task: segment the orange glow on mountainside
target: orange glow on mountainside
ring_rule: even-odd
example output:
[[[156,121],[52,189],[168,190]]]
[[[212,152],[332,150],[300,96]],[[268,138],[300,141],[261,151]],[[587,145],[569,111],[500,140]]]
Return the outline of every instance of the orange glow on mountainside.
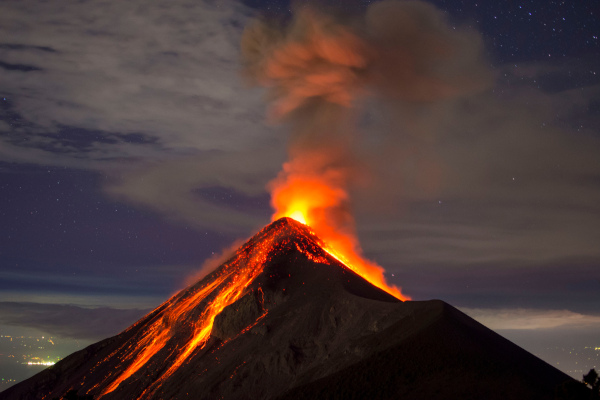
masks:
[[[167,321],[175,322],[177,318],[184,316],[209,295],[217,287],[224,281],[227,276],[220,276],[208,285],[199,290],[187,299],[179,303],[175,303],[162,319],[157,318],[154,322],[138,341],[131,353],[136,353],[134,362],[109,385],[101,394],[102,396],[115,390],[119,384],[128,378],[136,372],[142,367],[157,353],[163,348],[171,336],[171,332]],[[214,316],[210,321],[206,321],[212,327]]]
[[[327,254],[320,246],[320,241],[308,230],[283,220],[264,229],[237,251],[234,256],[212,274],[209,279],[203,280],[174,296],[127,330],[121,334],[131,333],[131,337],[118,349],[99,362],[90,372],[104,364],[112,365],[110,369],[114,371],[106,375],[103,380],[90,389],[88,393],[98,388],[99,392],[98,399],[118,390],[121,385],[136,384],[146,376],[153,363],[159,362],[166,366],[147,386],[137,400],[148,399],[160,394],[161,385],[171,377],[183,365],[188,362],[204,348],[211,336],[215,319],[224,309],[253,290],[261,291],[260,286],[253,289],[249,287],[262,272],[266,264],[283,249],[291,245],[310,260],[317,263],[330,264]],[[267,314],[266,309],[261,316],[238,334],[243,335]]]
[[[384,275],[384,269],[375,263],[363,258],[357,238],[352,230],[342,226],[344,220],[351,220],[349,213],[344,210],[343,203],[347,201],[348,195],[339,183],[339,174],[322,175],[303,172],[298,172],[299,168],[295,165],[299,160],[295,160],[284,165],[283,174],[271,184],[272,205],[276,211],[272,217],[272,221],[284,217],[288,217],[309,226],[324,243],[324,249],[332,256],[375,286],[391,294],[401,300],[411,300],[408,296],[402,294],[399,287],[387,284]]]

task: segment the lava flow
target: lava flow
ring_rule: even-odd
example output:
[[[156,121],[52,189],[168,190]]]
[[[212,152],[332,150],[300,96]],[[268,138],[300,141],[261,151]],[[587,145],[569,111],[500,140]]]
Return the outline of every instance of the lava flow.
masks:
[[[302,238],[293,242],[294,247],[312,261],[324,264],[330,264],[327,254],[322,250],[320,241],[307,229],[303,229],[301,225],[288,224],[285,219],[263,230],[236,252],[233,257],[205,279],[176,295],[124,333],[134,331],[139,324],[140,329],[117,350],[100,361],[95,368],[113,363],[115,359],[119,363],[111,369],[116,372],[109,374],[100,382],[90,389],[103,388],[97,398],[102,398],[118,389],[120,385],[132,383],[139,380],[156,360],[167,366],[142,393],[138,398],[143,399],[151,398],[166,380],[170,377],[197,352],[203,349],[211,335],[215,318],[226,307],[247,294],[252,283],[263,270],[267,262],[284,247],[291,244],[289,237]]]
[[[130,364],[117,376],[107,376],[106,381],[110,382],[102,392],[99,398],[113,391],[150,361],[152,357],[164,349],[172,352],[169,356],[169,367],[140,398],[145,398],[144,394],[150,395],[153,391],[190,357],[192,353],[205,345],[211,333],[215,317],[226,307],[244,295],[248,286],[262,270],[269,254],[271,241],[266,241],[259,247],[248,253],[241,251],[215,273],[219,274],[201,287],[193,287],[179,295],[173,297],[162,306],[162,311],[155,316],[152,324],[135,338],[127,348],[123,348],[120,356],[121,362]],[[174,338],[183,321],[190,323],[187,327],[188,336],[184,346],[179,345],[174,349],[167,349],[169,340]],[[197,315],[200,308],[202,313]]]

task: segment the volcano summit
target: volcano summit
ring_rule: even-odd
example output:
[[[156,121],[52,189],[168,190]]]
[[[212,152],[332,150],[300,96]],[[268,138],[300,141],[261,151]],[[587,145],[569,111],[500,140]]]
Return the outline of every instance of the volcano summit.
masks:
[[[233,257],[200,281],[177,294],[119,335],[89,346],[27,380],[0,393],[0,399],[60,399],[76,390],[79,398],[102,399],[296,399],[304,398],[433,399],[439,398],[538,399],[554,398],[556,388],[575,383],[571,378],[491,331],[442,301],[401,301],[366,281],[324,250],[322,242],[304,225],[288,218],[282,218],[267,226],[236,251]]]

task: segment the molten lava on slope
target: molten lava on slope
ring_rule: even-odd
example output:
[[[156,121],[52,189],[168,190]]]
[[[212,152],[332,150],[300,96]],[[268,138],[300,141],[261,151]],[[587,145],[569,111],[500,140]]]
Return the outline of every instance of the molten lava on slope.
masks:
[[[170,365],[142,394],[139,399],[148,398],[194,353],[201,350],[206,344],[212,331],[215,318],[226,307],[247,294],[247,288],[263,270],[265,264],[273,255],[290,244],[293,236],[295,248],[313,262],[330,264],[318,243],[320,242],[305,227],[283,220],[263,230],[237,252],[232,258],[206,279],[170,299],[154,317],[151,324],[136,335],[114,354],[99,362],[99,366],[117,356],[127,368],[117,368],[115,374],[110,374],[93,388],[104,387],[98,398],[101,398],[115,390],[118,386],[144,367],[152,357],[166,348],[170,349],[165,361]],[[176,345],[168,346],[176,338]],[[182,327],[183,320],[188,322]]]

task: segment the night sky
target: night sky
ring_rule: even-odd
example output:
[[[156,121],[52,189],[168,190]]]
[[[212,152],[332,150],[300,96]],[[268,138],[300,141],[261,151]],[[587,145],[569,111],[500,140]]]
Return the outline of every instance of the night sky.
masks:
[[[294,8],[286,1],[183,0],[154,2],[109,0],[41,2],[28,0],[0,3],[0,324],[93,341],[116,333],[198,276],[205,261],[269,223],[272,214],[266,184],[276,176],[287,156],[288,127],[267,121],[264,90],[245,83],[240,72],[240,39],[245,26],[259,14],[288,21]],[[600,67],[600,9],[594,1],[514,1],[482,2],[438,0],[430,2],[442,10],[452,26],[479,32],[493,82],[485,90],[463,97],[419,106],[406,115],[390,115],[389,108],[376,99],[366,100],[358,114],[359,139],[374,148],[384,139],[380,132],[392,132],[398,143],[409,140],[417,151],[408,162],[403,154],[392,155],[397,162],[383,171],[373,164],[375,184],[356,189],[351,201],[365,255],[385,267],[388,280],[416,300],[443,299],[525,346],[541,337],[556,337],[559,342],[600,346]],[[372,1],[321,1],[358,17]],[[441,172],[437,184],[427,185],[418,157],[434,160]]]

